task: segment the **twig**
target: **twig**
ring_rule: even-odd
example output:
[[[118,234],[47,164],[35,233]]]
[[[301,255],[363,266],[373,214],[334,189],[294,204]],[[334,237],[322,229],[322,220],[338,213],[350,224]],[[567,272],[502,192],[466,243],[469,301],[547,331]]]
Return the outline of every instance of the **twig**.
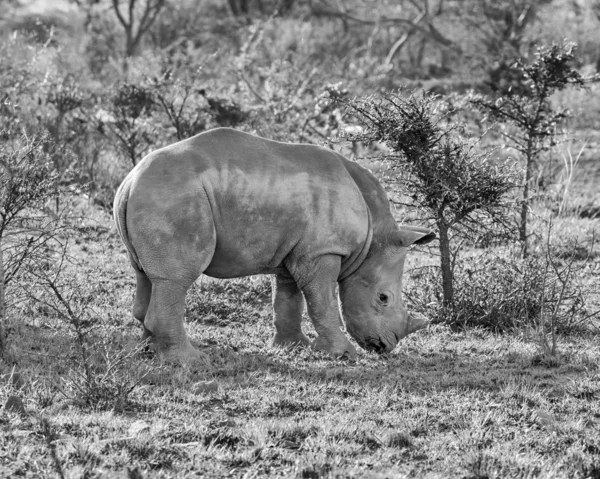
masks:
[[[62,465],[58,457],[56,449],[55,440],[57,439],[56,435],[52,429],[49,419],[43,417],[41,420],[42,433],[46,441],[46,444],[50,452],[53,462],[54,467],[57,473],[61,479],[64,479],[65,477],[63,470]]]

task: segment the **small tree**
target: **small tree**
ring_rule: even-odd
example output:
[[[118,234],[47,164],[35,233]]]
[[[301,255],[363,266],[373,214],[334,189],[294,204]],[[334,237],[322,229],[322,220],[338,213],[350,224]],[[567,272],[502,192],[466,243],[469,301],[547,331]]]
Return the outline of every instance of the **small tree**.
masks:
[[[198,105],[205,103],[204,92],[198,86],[194,80],[191,81],[187,78],[176,78],[170,71],[162,76],[148,79],[148,84],[155,98],[157,104],[166,117],[168,124],[174,128],[177,141],[188,138],[206,129],[209,115],[206,110]]]
[[[522,58],[515,60],[513,68],[522,76],[523,88],[508,91],[505,95],[495,98],[479,96],[472,101],[493,120],[514,125],[516,130],[503,129],[501,132],[511,145],[521,153],[525,161],[523,178],[519,225],[519,237],[522,247],[522,254],[525,258],[528,253],[528,215],[531,199],[531,184],[535,169],[539,162],[540,154],[554,146],[556,138],[556,127],[559,122],[569,116],[568,110],[554,108],[550,101],[552,95],[570,85],[583,86],[586,81],[572,66],[575,56],[575,43],[562,43],[538,48],[533,63],[528,63]]]
[[[392,93],[383,95],[356,99],[346,104],[366,128],[363,133],[348,136],[351,140],[372,141],[381,141],[391,149],[392,168],[397,172],[414,206],[424,208],[436,224],[439,232],[439,246],[441,261],[443,300],[445,306],[453,306],[453,267],[458,247],[451,246],[452,234],[459,226],[471,224],[478,227],[479,219],[477,213],[498,216],[506,194],[513,186],[511,171],[507,166],[492,164],[489,153],[479,153],[461,137],[448,121],[453,111],[448,109],[444,103],[427,93],[405,97]]]
[[[155,105],[154,95],[149,88],[128,83],[124,83],[118,87],[116,92],[109,100],[106,110],[99,110],[96,114],[96,120],[99,132],[116,146],[134,166],[143,157],[149,146],[155,142],[155,133],[150,119]]]

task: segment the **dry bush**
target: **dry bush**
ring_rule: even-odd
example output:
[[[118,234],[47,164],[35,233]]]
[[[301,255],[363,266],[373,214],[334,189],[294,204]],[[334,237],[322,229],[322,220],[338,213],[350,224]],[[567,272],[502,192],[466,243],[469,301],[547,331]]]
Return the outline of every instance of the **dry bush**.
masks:
[[[29,300],[42,307],[48,316],[58,320],[59,328],[71,337],[71,344],[74,354],[65,355],[69,372],[56,387],[66,398],[83,407],[121,411],[131,405],[131,394],[151,370],[151,365],[139,361],[140,354],[148,346],[143,342],[137,342],[133,348],[123,348],[118,338],[112,337],[107,330],[98,331],[102,323],[99,313],[94,310],[93,304],[98,294],[99,285],[88,280],[102,274],[70,256],[68,242],[64,242],[61,249],[56,250],[52,263],[30,265],[25,280],[20,284]]]
[[[565,248],[548,246],[532,252],[530,256],[524,259],[515,251],[508,249],[500,251],[483,250],[462,258],[455,268],[455,294],[453,307],[441,308],[440,272],[435,268],[421,269],[407,288],[406,295],[411,306],[431,318],[432,322],[448,324],[454,329],[463,329],[469,327],[480,327],[497,332],[536,330],[541,344],[546,343],[550,352],[556,352],[556,334],[574,332],[588,328],[590,319],[599,313],[590,311],[587,300],[589,287],[578,280],[577,272],[585,267],[585,259],[580,258],[579,249],[571,245],[569,254],[565,256]],[[436,297],[439,302],[430,302]]]
[[[139,360],[147,345],[143,342],[139,342],[129,349],[123,349],[115,346],[114,338],[107,338],[102,332],[102,336],[88,336],[87,347],[94,352],[85,363],[81,357],[76,361],[71,362],[68,375],[62,378],[63,383],[60,390],[67,398],[84,407],[103,410],[113,410],[120,412],[127,409],[133,405],[131,394],[144,380],[151,371],[156,371],[157,366],[152,366]]]

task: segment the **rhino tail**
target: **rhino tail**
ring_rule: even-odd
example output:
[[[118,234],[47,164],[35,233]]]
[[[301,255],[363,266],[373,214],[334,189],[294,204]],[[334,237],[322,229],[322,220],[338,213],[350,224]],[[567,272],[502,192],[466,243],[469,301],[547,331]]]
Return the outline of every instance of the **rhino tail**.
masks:
[[[114,221],[118,233],[126,247],[132,262],[140,271],[143,271],[141,264],[128,236],[126,217],[127,207],[131,186],[130,179],[126,178],[117,190],[114,201],[113,208]]]

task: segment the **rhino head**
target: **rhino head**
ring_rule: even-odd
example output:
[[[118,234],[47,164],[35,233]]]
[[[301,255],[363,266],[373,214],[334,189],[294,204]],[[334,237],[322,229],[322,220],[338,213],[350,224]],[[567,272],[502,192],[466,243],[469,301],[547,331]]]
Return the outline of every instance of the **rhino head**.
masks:
[[[342,308],[342,314],[348,332],[363,349],[380,353],[391,352],[400,339],[413,332],[426,326],[426,322],[411,316],[405,308],[401,294],[403,270],[408,246],[415,244],[425,244],[435,239],[435,234],[423,228],[407,227],[399,227],[386,234],[374,237],[368,255],[356,271],[340,282],[339,291]]]

